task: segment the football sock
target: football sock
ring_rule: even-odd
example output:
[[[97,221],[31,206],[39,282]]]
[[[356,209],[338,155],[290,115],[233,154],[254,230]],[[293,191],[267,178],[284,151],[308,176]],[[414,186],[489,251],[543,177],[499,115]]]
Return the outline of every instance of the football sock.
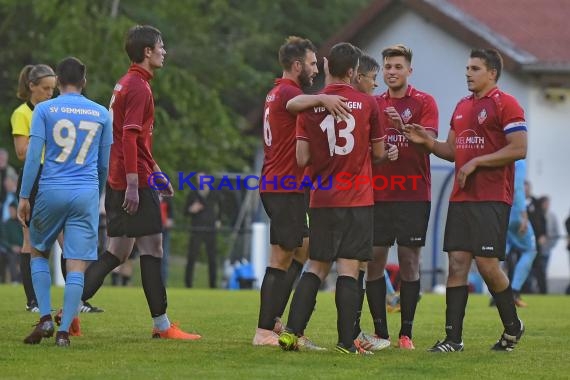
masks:
[[[446,340],[450,340],[455,343],[462,343],[462,333],[463,323],[468,297],[468,286],[464,286],[450,287],[446,287],[446,323],[445,327],[446,331]]]
[[[161,272],[162,259],[148,255],[140,255],[140,266],[142,283],[144,291],[151,314],[152,318],[160,316],[166,313],[167,305],[167,299],[166,290],[162,281]]]
[[[348,276],[338,276],[336,283],[335,301],[337,310],[337,320],[338,342],[343,344],[346,347],[352,347],[354,339],[353,336],[356,315],[359,307],[359,290],[357,281],[355,278]]]
[[[520,328],[520,322],[517,314],[516,307],[514,301],[513,292],[510,285],[503,291],[497,293],[491,292],[496,302],[496,306],[499,312],[500,317],[505,329],[506,333],[510,335],[515,335],[519,332]]]
[[[115,256],[106,250],[96,262],[91,263],[86,270],[84,278],[85,277],[83,294],[81,300],[84,302],[90,299],[98,290],[102,285],[106,276],[116,267],[120,264],[120,260]]]
[[[33,285],[32,280],[30,264],[31,258],[31,253],[22,253],[19,255],[20,259],[20,268],[22,280],[23,285],[27,301],[27,305],[30,305],[35,302],[37,303]]]
[[[153,323],[155,328],[160,331],[164,331],[170,328],[170,322],[166,314],[162,314],[153,318]]]
[[[63,252],[61,252],[60,261],[61,270],[64,280],[66,280],[67,276],[66,260],[63,255]]]
[[[389,338],[387,323],[386,308],[386,279],[382,277],[376,280],[366,282],[366,294],[375,329],[375,334],[379,337],[385,339]]]
[[[420,288],[420,280],[415,281],[401,281],[400,292],[401,316],[401,327],[399,336],[405,335],[412,339],[412,329]]]
[[[40,257],[35,257],[30,260],[31,276],[34,289],[37,299],[38,306],[40,310],[40,315],[43,316],[51,314],[51,298],[50,293],[51,281],[51,277],[48,258]]]
[[[359,297],[359,302],[357,310],[356,318],[354,326],[353,339],[357,338],[361,331],[360,321],[362,312],[363,304],[365,293],[364,281],[365,271],[360,270],[357,282]]]
[[[69,272],[67,275],[64,292],[63,303],[63,311],[61,323],[59,331],[64,331],[68,332],[73,319],[77,314],[83,291],[84,283],[84,273],[80,272]]]
[[[304,331],[313,312],[316,302],[316,298],[321,282],[320,278],[316,274],[309,272],[304,272],[300,279],[292,299],[287,322],[287,330],[298,335]]]
[[[282,316],[285,310],[293,288],[295,282],[298,278],[303,268],[303,264],[293,258],[291,265],[286,273],[283,285],[283,290],[284,292],[281,304],[278,309],[276,316],[278,317]]]
[[[280,269],[269,267],[267,267],[260,291],[260,308],[258,322],[258,328],[269,330],[273,330],[275,323],[275,318],[279,316],[277,312],[281,306],[283,294],[284,281],[286,276],[286,272]]]

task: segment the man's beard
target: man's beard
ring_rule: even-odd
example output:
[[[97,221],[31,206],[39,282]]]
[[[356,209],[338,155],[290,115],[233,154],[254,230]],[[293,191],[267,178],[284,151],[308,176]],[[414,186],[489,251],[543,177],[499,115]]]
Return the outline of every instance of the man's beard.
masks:
[[[312,85],[312,78],[304,69],[299,76],[299,81],[302,87],[311,87]]]

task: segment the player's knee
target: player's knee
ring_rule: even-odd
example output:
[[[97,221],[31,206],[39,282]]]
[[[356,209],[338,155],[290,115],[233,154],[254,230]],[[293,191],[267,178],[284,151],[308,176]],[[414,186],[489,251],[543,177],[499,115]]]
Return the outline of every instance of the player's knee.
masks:
[[[385,275],[384,274],[385,266],[383,262],[369,261],[367,267],[367,281],[374,281],[380,278]]]
[[[312,273],[319,277],[321,281],[324,281],[329,272],[331,264],[329,263],[322,262],[310,260],[307,268],[307,272],[311,272]]]

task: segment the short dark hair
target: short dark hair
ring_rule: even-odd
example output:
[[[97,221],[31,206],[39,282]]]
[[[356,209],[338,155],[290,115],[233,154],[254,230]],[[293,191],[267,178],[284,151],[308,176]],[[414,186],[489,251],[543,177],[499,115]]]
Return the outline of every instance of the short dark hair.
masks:
[[[498,82],[500,76],[502,71],[503,65],[503,60],[501,55],[496,49],[488,48],[481,48],[479,49],[473,49],[470,54],[470,58],[479,58],[484,61],[485,65],[488,70],[496,70],[496,75],[495,82]]]
[[[283,70],[289,71],[295,61],[299,61],[304,62],[305,56],[308,51],[316,52],[316,48],[310,40],[295,36],[289,36],[285,41],[285,43],[280,47],[278,55],[280,65],[282,66]]]
[[[362,51],[352,44],[345,42],[336,44],[332,47],[329,53],[328,62],[329,72],[333,77],[340,78],[345,76],[351,68],[356,70],[359,62],[359,59],[362,55]]]
[[[380,65],[372,56],[365,54],[364,54],[360,57],[359,61],[358,72],[362,74],[364,74],[375,71],[379,71],[380,67]]]
[[[58,83],[62,86],[72,85],[81,88],[85,85],[86,67],[78,58],[72,57],[68,57],[57,64],[56,71]]]
[[[389,57],[394,57],[403,56],[407,62],[411,64],[412,60],[413,54],[412,50],[406,46],[402,44],[398,44],[387,47],[382,52],[383,61],[384,60]]]
[[[149,48],[154,49],[156,43],[162,40],[161,32],[156,28],[149,25],[136,25],[127,32],[125,44],[125,50],[131,62],[140,63],[144,61],[144,49],[148,47]]]

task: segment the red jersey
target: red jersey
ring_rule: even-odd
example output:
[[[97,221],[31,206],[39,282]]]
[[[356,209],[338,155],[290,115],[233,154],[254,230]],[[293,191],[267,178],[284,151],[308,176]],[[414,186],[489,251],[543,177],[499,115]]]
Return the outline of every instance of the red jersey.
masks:
[[[417,123],[438,135],[438,110],[435,100],[431,95],[417,90],[411,86],[408,86],[405,96],[401,98],[391,98],[388,92],[375,97],[379,107],[381,117],[384,121],[386,137],[385,141],[398,147],[399,152],[397,161],[389,161],[373,167],[373,176],[383,176],[382,180],[375,180],[374,198],[375,202],[382,201],[431,201],[431,178],[429,154],[425,153],[421,148],[409,142],[400,129],[395,128],[383,110],[388,107],[392,106],[397,110],[405,124]]]
[[[108,183],[113,190],[125,190],[127,186],[126,181],[126,171],[123,140],[124,130],[133,129],[138,131],[138,136],[136,141],[137,149],[137,161],[138,183],[139,188],[148,187],[148,177],[154,172],[153,168],[155,163],[151,153],[152,147],[152,135],[154,119],[154,102],[149,81],[152,77],[151,73],[136,65],[131,65],[128,71],[118,82],[115,86],[110,106],[110,110],[113,118],[113,144],[111,148]]]
[[[463,98],[457,105],[451,119],[451,128],[455,133],[455,176],[461,167],[475,157],[495,152],[507,145],[506,134],[522,130],[526,132],[526,124],[523,110],[514,97],[501,91],[495,87],[480,99],[476,99],[473,95]],[[449,201],[469,201],[473,202],[492,201],[499,201],[512,205],[514,180],[514,163],[500,167],[479,167],[468,177],[464,188],[460,189],[456,180]]]
[[[302,193],[297,184],[301,181],[304,169],[298,167],[296,160],[296,142],[295,135],[296,115],[287,111],[286,106],[289,100],[303,93],[299,85],[293,80],[280,78],[275,80],[275,86],[268,94],[266,98],[264,116],[264,161],[259,186],[260,192],[291,192]]]
[[[338,121],[323,107],[315,107],[300,114],[297,120],[297,139],[308,141],[310,145],[312,185],[310,200],[310,208],[337,207],[356,207],[373,205],[373,192],[371,184],[358,184],[358,178],[365,178],[370,179],[372,172],[370,147],[372,142],[377,142],[383,140],[383,131],[380,124],[378,107],[373,97],[358,91],[348,84],[330,84],[322,92],[326,94],[333,94],[343,96],[348,99],[347,104],[352,110],[350,118],[346,121]]]

